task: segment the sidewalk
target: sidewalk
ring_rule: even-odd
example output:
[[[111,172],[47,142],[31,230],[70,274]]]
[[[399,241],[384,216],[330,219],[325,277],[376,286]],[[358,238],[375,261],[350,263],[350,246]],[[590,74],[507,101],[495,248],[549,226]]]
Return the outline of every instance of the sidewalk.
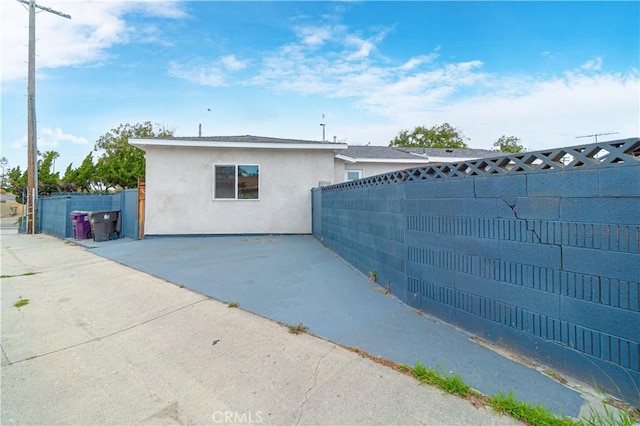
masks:
[[[7,277],[1,283],[2,330],[1,424],[13,424],[307,424],[418,424],[441,425],[478,424],[517,424],[512,419],[492,413],[489,409],[473,407],[468,401],[447,395],[435,388],[418,385],[414,379],[359,356],[332,343],[309,335],[293,335],[277,323],[222,303],[96,255],[72,243],[43,235],[24,235],[3,231],[1,238],[1,274]],[[24,307],[13,307],[18,299],[30,299]]]

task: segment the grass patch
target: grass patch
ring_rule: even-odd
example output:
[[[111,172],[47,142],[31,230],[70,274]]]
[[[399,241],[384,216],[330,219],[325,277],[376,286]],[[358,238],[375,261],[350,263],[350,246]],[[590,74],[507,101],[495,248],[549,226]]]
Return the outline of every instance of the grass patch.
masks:
[[[232,301],[233,302],[229,302],[228,305],[229,308],[238,308],[239,306],[238,302]]]
[[[592,407],[589,407],[589,417],[582,420],[581,424],[585,426],[602,426],[606,425],[627,426],[634,426],[639,419],[640,408],[630,407],[617,407],[613,410],[605,401],[603,404],[603,410],[602,412],[594,410]]]
[[[604,404],[604,414],[591,409],[589,418],[582,420],[581,424],[587,426],[602,426],[606,425],[627,426],[632,426],[636,424],[634,419],[630,417],[625,413],[621,411],[615,412],[608,408],[606,404]]]
[[[287,325],[287,327],[290,333],[295,334],[302,334],[307,332],[308,331],[308,327],[304,326],[301,322],[296,325]]]
[[[457,375],[445,377],[437,370],[426,367],[419,361],[412,367],[405,364],[399,364],[385,358],[372,355],[356,347],[346,346],[345,348],[361,356],[405,374],[413,376],[421,383],[436,386],[449,393],[457,395],[467,400],[476,407],[490,406],[496,411],[521,421],[532,426],[634,426],[640,417],[640,408],[633,407],[608,397],[603,403],[605,412],[596,411],[590,408],[590,417],[578,420],[568,417],[560,417],[555,415],[542,405],[533,405],[516,399],[511,392],[507,395],[500,393],[490,397],[474,390]],[[616,410],[607,406],[611,405]]]
[[[419,382],[438,386],[439,387],[448,393],[464,396],[468,396],[473,392],[470,386],[463,382],[459,375],[448,376],[444,376],[437,371],[437,370],[425,367],[420,361],[412,368],[412,374]]]
[[[542,405],[532,405],[516,399],[511,392],[505,396],[501,391],[499,393],[489,398],[488,403],[495,411],[506,414],[514,418],[522,421],[532,426],[568,426],[581,425],[582,423],[567,417],[559,418],[552,414],[547,408]]]
[[[24,299],[20,297],[14,304],[14,307],[19,308],[29,304],[30,300],[28,299]]]
[[[0,275],[0,279],[9,278],[20,276],[28,276],[35,275],[38,273],[36,272],[26,272],[26,273],[14,275]]]

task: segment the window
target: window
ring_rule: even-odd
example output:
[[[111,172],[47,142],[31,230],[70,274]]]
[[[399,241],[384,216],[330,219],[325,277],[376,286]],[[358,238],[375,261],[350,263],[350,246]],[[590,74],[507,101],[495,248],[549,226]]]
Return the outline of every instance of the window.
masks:
[[[214,165],[214,190],[213,199],[248,199],[255,200],[259,199],[259,165],[222,165]]]
[[[351,181],[361,179],[363,174],[363,170],[361,169],[350,169],[352,170],[347,169],[346,171],[345,169],[345,181]]]

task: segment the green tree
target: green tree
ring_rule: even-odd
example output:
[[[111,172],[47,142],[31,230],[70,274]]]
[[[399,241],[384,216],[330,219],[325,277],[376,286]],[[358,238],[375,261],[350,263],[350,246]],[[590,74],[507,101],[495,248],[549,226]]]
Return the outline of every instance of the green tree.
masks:
[[[464,139],[466,139],[460,130],[452,127],[449,123],[445,123],[438,126],[427,128],[423,126],[419,126],[410,132],[406,130],[400,132],[389,144],[389,146],[427,148],[469,148]]]
[[[28,185],[28,176],[26,171],[22,172],[19,166],[18,166],[11,169],[8,174],[8,179],[10,187],[10,192],[16,195],[16,201],[19,203],[24,203],[23,196],[27,194],[25,192]]]
[[[59,153],[55,151],[47,151],[43,153],[38,151],[39,158],[37,162],[38,170],[38,195],[49,195],[53,193],[59,192],[59,186],[60,180],[58,172],[53,173],[55,159],[59,158]],[[26,193],[28,186],[28,173],[26,169],[23,173],[18,165],[9,171],[8,175],[8,179],[10,187],[10,191],[16,195],[16,201],[22,203],[26,201],[22,198]]]
[[[43,153],[38,152],[39,157],[41,157],[38,161],[38,194],[45,195],[49,195],[56,192],[60,192],[58,187],[60,180],[59,173],[54,171],[55,160],[59,157],[59,153],[55,151],[47,151]]]
[[[504,135],[494,142],[493,147],[498,149],[499,151],[507,153],[521,153],[526,152],[526,148],[520,144],[521,139],[515,136],[506,136]]]
[[[71,162],[67,167],[59,185],[60,191],[63,192],[75,192],[79,189],[75,183],[76,169],[73,169],[73,165]]]
[[[38,156],[39,158],[37,162],[38,170],[38,194],[47,195],[57,191],[59,180],[59,173],[55,173],[54,170],[55,159],[59,158],[59,154],[55,151],[48,151],[42,152],[38,151]]]
[[[96,171],[96,167],[93,162],[93,155],[91,151],[84,159],[81,165],[77,169],[73,169],[73,165],[71,163],[67,168],[60,184],[61,189],[65,192],[76,192],[74,191],[88,192],[101,189],[100,183],[95,180],[97,180]]]
[[[1,174],[0,179],[0,188],[5,189],[9,188],[9,183],[8,174],[10,170],[9,167],[8,159],[4,156],[0,158],[0,170]]]
[[[145,152],[129,144],[129,138],[148,138],[173,136],[173,131],[158,125],[154,125],[150,122],[133,124],[122,124],[117,128],[111,130],[99,138],[94,147],[94,151],[104,151],[95,166],[96,174],[96,181],[100,181],[106,189],[113,188],[132,188],[137,186],[137,179],[145,177]]]

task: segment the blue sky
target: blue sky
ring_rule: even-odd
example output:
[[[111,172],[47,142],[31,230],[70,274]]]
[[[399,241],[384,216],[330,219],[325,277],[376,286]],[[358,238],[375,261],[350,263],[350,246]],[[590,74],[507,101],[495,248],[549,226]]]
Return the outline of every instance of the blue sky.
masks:
[[[463,131],[471,147],[489,149],[500,135],[517,135],[530,150],[576,145],[593,141],[575,136],[618,131],[599,140],[640,136],[640,2],[301,2],[168,2],[76,1],[38,0],[39,4],[73,15],[71,21],[46,13],[37,14],[37,108],[39,149],[59,151],[58,171],[72,163],[77,167],[101,135],[123,123],[150,121],[174,130],[177,136],[196,136],[201,122],[204,135],[252,135],[314,140],[322,139],[323,113],[327,138],[354,144],[386,145],[401,130],[447,122]],[[2,0],[2,153],[13,166],[26,164],[26,105],[27,11],[15,0]]]

